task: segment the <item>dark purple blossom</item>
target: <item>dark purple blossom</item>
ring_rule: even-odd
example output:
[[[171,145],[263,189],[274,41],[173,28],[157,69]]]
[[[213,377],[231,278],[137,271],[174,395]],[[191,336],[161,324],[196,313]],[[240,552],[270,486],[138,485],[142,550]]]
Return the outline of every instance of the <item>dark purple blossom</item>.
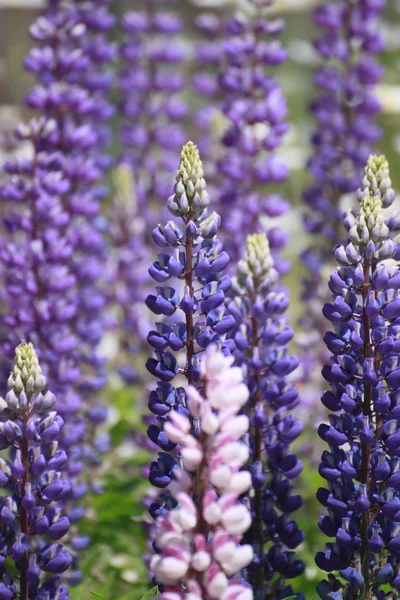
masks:
[[[253,546],[254,558],[247,570],[248,580],[254,590],[254,598],[293,597],[292,587],[286,585],[286,580],[294,578],[303,572],[305,566],[294,551],[305,536],[291,516],[301,505],[301,497],[293,492],[293,481],[302,470],[302,464],[290,447],[300,434],[303,426],[291,414],[299,402],[298,392],[291,382],[289,376],[298,365],[298,359],[288,354],[288,345],[294,334],[284,315],[289,303],[287,293],[279,284],[279,276],[274,266],[268,241],[264,233],[249,235],[245,256],[237,265],[237,276],[233,280],[232,288],[229,294],[228,309],[235,319],[236,325],[232,335],[236,348],[234,352],[236,363],[242,367],[250,394],[245,410],[250,420],[249,442],[250,456],[248,467],[251,471],[253,491],[249,499],[252,515],[252,524],[243,540]],[[302,594],[297,594],[296,598],[303,598]]]
[[[326,343],[333,357],[323,370],[323,376],[330,384],[330,390],[323,393],[322,402],[331,412],[328,424],[320,424],[319,435],[329,446],[322,456],[319,472],[327,483],[327,487],[318,489],[317,497],[326,510],[319,522],[320,529],[333,540],[316,557],[317,566],[328,572],[339,572],[340,579],[334,574],[317,586],[320,598],[385,598],[391,596],[383,591],[381,585],[388,583],[392,589],[400,589],[399,567],[398,507],[400,503],[399,452],[399,411],[397,406],[400,382],[398,363],[397,338],[399,334],[399,266],[389,258],[397,258],[397,246],[392,237],[396,220],[384,214],[383,208],[390,205],[394,199],[387,163],[383,156],[370,156],[359,194],[361,204],[359,211],[346,213],[344,221],[349,238],[346,244],[335,248],[335,258],[339,265],[329,282],[333,303],[325,306],[324,314],[333,324],[334,329],[325,336]]]
[[[72,558],[69,552],[57,541],[67,533],[71,523],[62,508],[62,503],[70,494],[71,486],[68,480],[63,476],[67,466],[68,457],[57,441],[64,426],[64,421],[54,409],[56,398],[50,391],[43,393],[46,384],[33,345],[23,343],[15,349],[14,366],[8,380],[8,391],[4,399],[0,398],[0,445],[3,450],[8,449],[9,455],[0,459],[0,483],[3,492],[0,503],[0,543],[2,560],[0,566],[1,581],[0,592],[2,598],[40,599],[55,598],[68,599],[68,590],[60,581],[60,576],[72,565]],[[10,568],[13,562],[18,572],[18,578],[14,574],[14,569]]]

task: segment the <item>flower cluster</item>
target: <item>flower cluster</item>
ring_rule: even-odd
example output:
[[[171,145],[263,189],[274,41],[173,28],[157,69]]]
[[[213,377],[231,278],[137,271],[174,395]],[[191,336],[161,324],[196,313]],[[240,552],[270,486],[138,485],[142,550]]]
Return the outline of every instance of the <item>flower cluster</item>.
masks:
[[[151,214],[151,205],[157,200],[161,206],[170,189],[170,178],[176,168],[179,152],[185,140],[185,135],[180,121],[186,116],[187,107],[180,94],[185,86],[184,78],[179,68],[185,58],[184,49],[178,37],[183,27],[181,19],[168,5],[172,4],[171,0],[157,0],[149,2],[145,0],[137,3],[138,7],[125,13],[121,21],[121,27],[126,37],[120,48],[120,55],[124,63],[120,75],[120,87],[123,94],[122,111],[127,120],[121,131],[121,140],[125,148],[122,160],[132,168],[139,214],[154,223],[154,218]]]
[[[234,353],[236,364],[243,368],[250,395],[244,410],[250,420],[249,442],[250,452],[249,468],[251,472],[253,492],[249,499],[252,516],[252,524],[244,539],[254,548],[254,559],[248,569],[248,577],[257,598],[277,597],[282,598],[293,597],[292,588],[284,581],[300,574],[304,568],[302,561],[297,559],[294,550],[304,540],[304,535],[290,515],[301,506],[301,496],[293,494],[292,482],[301,471],[302,463],[290,449],[291,443],[300,435],[302,427],[290,412],[299,404],[298,390],[290,383],[289,376],[298,365],[298,360],[288,354],[288,345],[293,335],[292,329],[288,326],[285,314],[288,304],[287,292],[280,287],[266,235],[262,233],[249,236],[245,256],[237,265],[237,275],[233,280],[228,307],[236,322],[236,327],[233,333],[236,349]]]
[[[227,38],[223,46],[223,58],[219,81],[224,100],[222,110],[229,123],[221,141],[227,149],[218,164],[224,179],[220,194],[220,211],[223,218],[223,229],[225,233],[227,250],[233,260],[238,260],[242,255],[248,234],[268,228],[264,218],[280,216],[288,210],[288,203],[278,193],[266,194],[265,190],[266,184],[280,184],[287,178],[288,168],[275,152],[288,128],[286,120],[287,112],[286,102],[279,85],[269,72],[269,68],[281,64],[286,58],[286,51],[281,47],[278,37],[284,26],[283,20],[269,18],[260,2],[253,1],[255,16],[249,19],[239,16],[230,19],[226,27]],[[286,235],[274,226],[267,231],[271,249],[278,250],[286,244]],[[275,263],[280,273],[288,268],[282,260]]]
[[[380,105],[373,93],[373,88],[380,79],[382,70],[372,57],[383,50],[382,34],[376,29],[376,22],[384,6],[384,1],[357,0],[351,3],[339,0],[335,2],[324,2],[315,10],[314,21],[322,30],[321,36],[315,43],[316,50],[324,62],[317,71],[314,80],[320,94],[311,106],[318,127],[311,139],[316,150],[308,165],[314,181],[305,191],[304,200],[310,209],[305,216],[306,231],[316,236],[316,243],[303,253],[303,259],[310,272],[304,286],[304,299],[309,300],[315,297],[320,285],[321,269],[330,258],[331,247],[341,241],[341,226],[342,220],[341,201],[344,195],[357,190],[364,165],[374,144],[379,140],[381,133],[373,119],[380,109]]]
[[[104,421],[107,412],[97,403],[98,390],[105,384],[104,361],[97,352],[105,327],[104,307],[106,302],[102,281],[106,250],[103,238],[104,220],[100,215],[101,202],[107,192],[100,182],[110,161],[104,153],[109,135],[105,122],[114,112],[106,97],[112,82],[105,65],[113,58],[114,48],[105,35],[115,22],[108,9],[109,0],[81,2],[73,0],[62,1],[54,0],[31,28],[31,35],[37,45],[26,58],[25,67],[37,77],[37,82],[26,98],[27,106],[39,113],[29,123],[18,127],[17,136],[31,151],[26,157],[5,164],[9,178],[0,191],[5,206],[3,213],[6,232],[0,250],[3,310],[0,325],[4,370],[8,370],[14,346],[22,339],[32,342],[38,351],[44,372],[57,396],[57,410],[66,421],[59,440],[64,449],[71,449],[67,469],[72,485],[70,500],[79,500],[86,493],[86,484],[78,477],[83,474],[83,465],[98,464],[98,451],[104,447],[104,439],[95,432],[98,424]],[[73,508],[70,519],[77,520],[83,511]],[[78,538],[75,547],[81,547],[84,542]]]
[[[240,441],[247,431],[249,424],[247,416],[238,414],[248,399],[248,391],[242,380],[241,368],[232,367],[233,357],[226,357],[211,345],[206,352],[201,367],[200,379],[203,390],[203,395],[193,386],[187,387],[188,409],[202,432],[199,439],[191,435],[192,425],[188,417],[173,411],[170,422],[165,425],[165,434],[171,442],[181,445],[183,467],[175,471],[171,492],[178,505],[175,509],[163,513],[158,519],[155,543],[160,553],[153,556],[151,566],[161,586],[161,599],[166,600],[188,599],[193,600],[252,600],[252,589],[241,584],[240,578],[230,579],[251,561],[253,553],[250,545],[239,545],[242,536],[249,526],[251,520],[250,513],[238,498],[250,487],[250,473],[240,470],[248,459],[248,447]],[[195,479],[200,483],[194,487]]]
[[[46,600],[51,598],[68,599],[68,590],[60,581],[60,575],[69,568],[73,557],[56,541],[63,537],[69,528],[69,520],[60,507],[60,503],[70,493],[70,483],[61,476],[67,461],[67,453],[58,447],[57,439],[63,427],[63,420],[54,409],[56,398],[51,392],[42,393],[47,381],[41,371],[37,356],[32,344],[23,343],[16,348],[14,366],[8,380],[8,391],[4,399],[0,397],[0,446],[2,450],[9,449],[9,459],[2,457],[0,461],[0,485],[2,489],[0,504],[0,523],[1,573],[0,597],[5,600],[11,600],[17,597],[23,600]]]
[[[158,254],[157,260],[150,266],[149,274],[160,285],[156,287],[156,294],[150,294],[145,303],[154,314],[168,317],[164,321],[156,323],[156,329],[149,332],[148,341],[155,351],[155,357],[149,358],[146,364],[148,371],[158,379],[157,387],[150,395],[149,408],[157,418],[157,423],[149,427],[148,433],[151,440],[161,448],[159,460],[152,463],[150,470],[150,482],[163,489],[169,485],[176,461],[173,455],[168,453],[177,446],[165,436],[164,426],[172,410],[188,417],[185,390],[181,387],[175,387],[171,382],[180,372],[190,385],[196,382],[199,375],[199,354],[211,343],[221,344],[234,323],[232,316],[228,314],[224,305],[226,292],[231,284],[230,277],[221,274],[230,260],[216,236],[220,220],[216,213],[207,214],[209,202],[202,166],[197,147],[189,141],[183,148],[178,172],[176,177],[175,194],[168,199],[168,209],[175,216],[180,218],[181,224],[171,220],[164,226],[160,225],[153,230],[153,240],[161,249],[172,248],[172,252]],[[172,278],[177,279],[180,289],[163,284]],[[184,351],[184,363],[180,366],[174,353]]]
[[[327,482],[327,488],[318,489],[318,499],[328,512],[319,521],[320,529],[333,540],[316,558],[317,565],[328,572],[339,571],[340,579],[334,574],[317,586],[320,598],[385,598],[384,583],[396,590],[400,590],[400,545],[398,508],[400,504],[399,422],[400,414],[398,407],[400,383],[399,351],[400,313],[400,273],[398,265],[387,259],[398,258],[398,246],[391,233],[397,220],[384,214],[383,209],[392,203],[395,195],[391,185],[387,162],[383,156],[374,156],[369,159],[359,196],[361,200],[360,211],[347,213],[344,221],[349,237],[347,244],[335,248],[335,257],[340,266],[332,275],[329,284],[334,303],[324,305],[324,314],[335,327],[325,335],[325,343],[333,356],[330,364],[324,367],[323,374],[331,389],[323,394],[322,402],[331,412],[329,423],[320,425],[319,435],[330,447],[322,456],[319,472]]]
[[[357,0],[349,3],[341,0],[321,2],[314,12],[314,21],[321,30],[321,36],[314,44],[322,63],[315,72],[314,81],[319,94],[310,107],[318,125],[312,137],[314,153],[307,165],[314,180],[306,189],[303,196],[306,207],[304,222],[306,230],[314,239],[301,255],[308,270],[303,282],[302,298],[305,302],[305,310],[301,320],[303,332],[298,341],[302,367],[302,381],[309,389],[309,404],[314,415],[317,408],[321,391],[320,367],[330,358],[321,340],[327,328],[321,313],[321,306],[328,300],[326,283],[333,266],[331,248],[343,241],[342,228],[342,216],[344,196],[357,190],[364,165],[381,133],[375,122],[375,117],[380,110],[380,105],[374,94],[374,87],[381,77],[382,69],[372,58],[384,48],[381,34],[377,28],[377,21],[386,1]]]

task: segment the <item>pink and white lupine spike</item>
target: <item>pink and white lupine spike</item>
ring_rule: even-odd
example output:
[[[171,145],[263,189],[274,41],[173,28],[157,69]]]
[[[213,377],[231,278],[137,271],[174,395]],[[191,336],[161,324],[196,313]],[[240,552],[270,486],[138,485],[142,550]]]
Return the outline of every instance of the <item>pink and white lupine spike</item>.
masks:
[[[189,386],[187,390],[188,403],[192,418],[198,419],[201,433],[197,440],[191,433],[191,425],[188,419],[174,411],[163,429],[170,440],[182,446],[181,452],[183,468],[177,472],[169,490],[179,505],[158,519],[155,543],[161,552],[153,556],[150,566],[163,588],[159,600],[253,600],[252,589],[241,584],[236,574],[250,563],[253,557],[253,551],[251,545],[240,545],[241,538],[251,524],[251,514],[238,498],[251,487],[250,473],[240,470],[248,460],[248,448],[240,440],[248,431],[249,424],[247,416],[237,414],[248,399],[248,391],[242,380],[241,370],[232,366],[233,357],[226,357],[214,347],[209,347],[203,359],[201,370],[204,396],[196,388]],[[193,498],[195,479],[197,497]]]

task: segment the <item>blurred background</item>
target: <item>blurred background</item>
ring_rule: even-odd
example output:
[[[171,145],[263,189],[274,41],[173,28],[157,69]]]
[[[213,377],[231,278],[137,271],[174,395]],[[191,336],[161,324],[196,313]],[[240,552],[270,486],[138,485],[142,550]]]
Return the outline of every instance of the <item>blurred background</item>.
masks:
[[[89,500],[84,527],[93,542],[82,558],[83,582],[71,592],[71,599],[140,600],[151,586],[141,559],[145,546],[141,523],[143,512],[141,497],[148,486],[139,469],[148,462],[148,454],[140,448],[135,433],[142,430],[141,418],[143,390],[118,385],[111,379],[109,387],[105,392],[105,400],[110,409],[109,426],[113,447],[106,457],[102,469],[106,493]],[[290,201],[292,209],[283,219],[281,225],[291,236],[286,253],[293,266],[286,279],[292,298],[290,319],[295,324],[300,313],[299,284],[302,268],[298,257],[307,244],[301,217],[301,194],[309,178],[306,167],[307,160],[312,151],[309,142],[314,123],[308,109],[313,96],[312,73],[318,61],[311,42],[315,35],[311,14],[317,2],[313,0],[277,0],[273,10],[287,21],[282,44],[288,49],[289,59],[276,73],[288,100],[290,129],[280,150],[290,170],[290,176],[282,187],[282,191]],[[28,29],[43,5],[40,0],[0,0],[0,149],[2,163],[7,154],[15,151],[12,133],[14,126],[24,116],[23,99],[32,82],[30,76],[23,69],[23,60],[30,47]],[[394,186],[400,188],[400,65],[400,1],[388,0],[382,24],[386,47],[380,58],[385,70],[384,77],[376,92],[383,106],[379,121],[384,133],[379,149],[389,159]],[[316,598],[315,583],[320,577],[313,560],[316,549],[320,549],[325,541],[318,531],[317,521],[320,508],[313,496],[319,484],[317,454],[303,441],[302,451],[305,468],[299,483],[305,502],[298,520],[306,533],[306,541],[299,551],[307,566],[305,573],[294,586],[310,600]],[[176,8],[185,19],[184,42],[196,35],[193,28],[194,16],[205,8],[219,13],[241,7],[241,0],[177,0]],[[135,8],[135,0],[114,0],[113,11],[118,15],[128,8]],[[111,353],[112,339],[108,339],[105,348],[106,353]],[[309,419],[311,430],[319,424]],[[148,599],[155,595],[150,590]]]

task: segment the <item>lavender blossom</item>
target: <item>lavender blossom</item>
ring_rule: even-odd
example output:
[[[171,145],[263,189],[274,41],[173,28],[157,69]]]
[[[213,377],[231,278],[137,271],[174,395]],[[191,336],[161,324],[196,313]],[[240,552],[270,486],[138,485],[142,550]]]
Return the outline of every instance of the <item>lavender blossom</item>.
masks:
[[[84,464],[91,469],[99,463],[98,452],[104,448],[104,438],[96,434],[97,425],[105,420],[106,412],[97,402],[98,390],[105,384],[104,361],[97,352],[105,327],[104,311],[105,297],[101,282],[106,248],[102,234],[104,222],[99,213],[105,190],[99,183],[110,160],[103,153],[108,140],[108,128],[102,125],[114,112],[105,97],[112,81],[104,66],[113,56],[113,46],[104,38],[114,21],[107,8],[108,1],[69,2],[50,1],[47,11],[32,25],[31,34],[38,45],[25,60],[26,68],[37,76],[38,82],[27,96],[26,103],[40,115],[17,129],[17,136],[30,147],[30,155],[26,158],[6,163],[5,168],[10,177],[0,192],[4,204],[4,221],[8,235],[2,242],[0,250],[1,274],[5,295],[0,327],[3,350],[4,370],[8,370],[13,346],[21,339],[26,339],[37,347],[44,372],[57,396],[57,409],[65,421],[60,442],[64,449],[70,449],[67,469],[72,485],[69,501],[79,500],[86,492],[86,483],[82,480]],[[82,514],[81,508],[71,510],[71,519],[77,520]],[[81,547],[84,541],[77,539],[75,547]],[[80,401],[84,392],[85,402]]]
[[[2,450],[9,449],[9,459],[2,457],[0,461],[0,478],[3,491],[0,503],[0,520],[1,572],[0,597],[5,600],[11,600],[17,597],[21,600],[47,600],[51,598],[68,599],[68,589],[60,583],[60,575],[69,568],[73,558],[57,541],[65,535],[70,525],[69,520],[60,507],[60,503],[70,493],[70,483],[62,477],[67,461],[67,453],[58,447],[57,439],[63,427],[63,420],[54,409],[56,398],[50,391],[42,393],[46,385],[46,379],[42,374],[37,355],[32,345],[23,343],[16,348],[14,366],[8,380],[8,391],[4,399],[0,397],[0,446]]]
[[[153,240],[161,249],[172,248],[172,252],[158,254],[158,258],[149,269],[150,276],[160,285],[156,287],[156,294],[149,294],[145,304],[154,314],[168,317],[163,321],[156,323],[156,329],[149,332],[148,341],[155,351],[155,355],[146,362],[147,370],[158,379],[157,388],[150,393],[149,408],[157,418],[157,423],[149,427],[148,434],[152,442],[156,443],[162,451],[150,467],[150,483],[162,489],[170,485],[172,473],[176,466],[176,459],[172,453],[176,447],[165,435],[164,426],[173,410],[184,416],[189,416],[184,387],[174,387],[172,382],[179,373],[190,384],[195,384],[199,375],[199,356],[210,343],[222,344],[226,333],[232,328],[234,321],[224,308],[225,294],[231,284],[230,278],[221,274],[230,260],[216,236],[221,219],[216,213],[206,214],[210,202],[203,174],[203,170],[197,147],[189,141],[183,148],[173,196],[168,199],[168,209],[181,222],[169,221],[165,226],[159,225],[153,230]],[[169,281],[173,277],[179,285],[177,290]],[[182,351],[182,362],[173,354]]]
[[[160,599],[167,600],[189,599],[194,600],[253,600],[252,590],[241,583],[240,577],[234,576],[251,561],[253,553],[250,545],[239,545],[242,535],[249,527],[251,518],[248,509],[239,501],[239,496],[248,490],[250,483],[249,473],[241,470],[248,457],[248,448],[239,440],[248,430],[249,422],[247,416],[238,414],[248,397],[248,391],[242,380],[241,369],[232,366],[233,357],[226,357],[212,346],[207,349],[202,363],[200,379],[204,396],[192,385],[187,388],[188,407],[191,415],[198,421],[202,436],[198,439],[190,433],[192,429],[191,419],[175,411],[171,412],[171,420],[165,426],[165,433],[170,442],[181,445],[183,467],[176,468],[174,481],[171,487],[171,493],[178,506],[159,517],[155,543],[160,552],[153,556],[151,565],[161,586]],[[199,486],[194,485],[195,480],[201,482]]]
[[[380,138],[381,132],[374,119],[380,110],[380,105],[372,90],[382,76],[382,69],[372,58],[383,50],[383,38],[377,27],[377,20],[385,5],[385,1],[363,0],[352,2],[337,0],[320,3],[314,14],[314,21],[322,30],[321,36],[315,43],[315,47],[323,62],[315,74],[314,81],[320,92],[310,107],[317,122],[317,128],[312,137],[315,152],[307,164],[314,180],[304,193],[304,200],[309,208],[304,216],[305,229],[315,237],[311,246],[303,253],[302,258],[308,269],[303,296],[307,303],[306,313],[303,320],[304,328],[321,336],[325,330],[320,318],[320,304],[324,301],[325,281],[324,267],[330,269],[331,249],[334,245],[343,241],[341,232],[343,196],[357,190],[364,165],[374,145]],[[316,355],[324,352],[311,354],[309,369],[311,373],[316,363],[321,364]],[[308,335],[303,342],[305,347],[316,348]]]
[[[392,235],[397,219],[390,215],[386,217],[383,210],[393,202],[395,195],[391,185],[387,162],[383,156],[370,156],[359,195],[361,199],[360,211],[347,213],[344,222],[349,238],[345,245],[337,246],[334,253],[339,266],[328,282],[334,303],[324,305],[323,314],[335,327],[325,335],[325,342],[332,355],[331,363],[324,367],[323,376],[330,384],[330,390],[323,393],[322,402],[330,410],[329,423],[320,425],[319,435],[329,446],[322,456],[319,472],[327,482],[327,488],[320,488],[316,496],[327,511],[319,520],[320,529],[333,540],[316,557],[317,566],[328,572],[339,572],[340,578],[333,573],[318,585],[318,593],[323,600],[330,598],[388,598],[400,588],[400,560],[399,509],[400,503],[399,414],[398,406],[400,378],[398,346],[400,305],[400,273],[398,264],[388,259],[398,259],[398,246]],[[387,592],[383,585],[389,584]]]
[[[196,136],[197,144],[202,155],[207,175],[207,183],[209,190],[216,194],[219,186],[220,177],[217,164],[221,152],[220,143],[221,130],[224,126],[221,111],[223,97],[219,83],[218,74],[222,67],[223,61],[223,49],[224,29],[222,17],[214,13],[202,12],[194,20],[195,29],[201,37],[196,42],[194,50],[192,85],[194,92],[193,104],[195,109],[194,122],[196,129]]]
[[[252,525],[243,538],[254,549],[254,560],[248,568],[248,580],[253,588],[255,598],[262,600],[273,597],[286,598],[294,596],[292,588],[286,584],[286,580],[296,577],[304,571],[304,563],[296,557],[294,550],[304,540],[304,534],[290,516],[301,506],[301,496],[293,494],[292,481],[301,473],[302,463],[290,449],[290,445],[301,433],[302,427],[290,412],[299,404],[298,390],[291,384],[289,376],[298,365],[298,359],[288,354],[288,345],[294,334],[286,319],[285,312],[288,306],[287,292],[279,285],[279,280],[265,233],[249,235],[245,256],[239,263],[229,296],[228,309],[235,319],[236,325],[233,335],[236,347],[234,355],[236,362],[243,370],[251,394],[244,410],[250,421],[249,444],[251,453],[248,467],[251,471],[253,491],[248,500],[252,515]],[[303,598],[302,594],[297,594],[295,598]]]
[[[264,217],[277,217],[285,213],[289,206],[279,193],[266,193],[266,185],[280,185],[288,175],[288,167],[278,156],[276,152],[288,127],[286,120],[287,112],[286,102],[278,83],[269,72],[269,68],[280,65],[286,58],[286,51],[281,47],[278,37],[284,27],[283,20],[270,18],[262,3],[250,0],[254,10],[254,18],[234,17],[228,23],[226,30],[228,36],[223,47],[224,62],[219,79],[222,92],[224,96],[223,112],[228,121],[228,127],[222,139],[226,151],[219,162],[219,169],[225,179],[220,193],[220,207],[227,250],[233,260],[238,260],[244,251],[247,235],[261,229],[266,232],[267,224]],[[283,232],[276,228],[270,228],[267,232],[271,248],[275,252],[285,246],[287,240]],[[275,264],[280,272],[287,270],[287,264],[280,260]]]
[[[182,30],[183,25],[179,16],[167,5],[172,4],[171,0],[144,0],[136,3],[138,7],[123,14],[120,27],[127,35],[120,49],[120,54],[124,64],[120,74],[120,87],[123,93],[122,110],[126,120],[121,129],[121,140],[125,148],[122,158],[132,169],[134,177],[139,216],[146,218],[154,223],[151,208],[154,202],[163,202],[170,190],[170,180],[176,168],[180,150],[185,140],[185,134],[180,123],[188,110],[180,95],[185,85],[183,75],[178,70],[185,57],[183,47],[178,37]]]
[[[126,165],[121,164],[114,170],[112,179],[113,185],[113,199],[109,216],[109,228],[112,241],[108,282],[113,291],[112,300],[115,305],[115,319],[118,328],[116,332],[117,347],[114,367],[126,384],[143,383],[142,371],[139,367],[139,362],[147,348],[147,335],[151,325],[144,312],[143,306],[148,290],[148,265],[151,259],[150,250],[146,242],[146,220],[137,213],[138,207],[134,192],[134,184],[132,170]]]

